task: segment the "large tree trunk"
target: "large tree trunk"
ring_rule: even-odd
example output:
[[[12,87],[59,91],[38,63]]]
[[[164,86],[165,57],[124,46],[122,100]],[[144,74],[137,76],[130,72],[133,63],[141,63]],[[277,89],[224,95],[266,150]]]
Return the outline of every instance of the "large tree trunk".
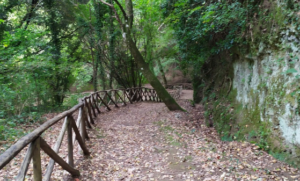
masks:
[[[101,80],[101,85],[103,90],[106,90],[106,84],[105,69],[103,63],[100,56],[101,56],[100,54],[100,50],[97,51],[99,51],[97,54],[97,55],[99,59],[99,69]],[[99,48],[100,49],[100,45]]]
[[[98,64],[97,59],[95,60],[93,49],[94,43],[91,39],[90,44],[90,49],[92,58],[93,72],[93,88],[95,93],[97,90],[97,78],[98,80],[97,74]],[[92,36],[92,34],[89,35]]]
[[[166,105],[167,106],[169,110],[183,110],[178,104],[171,96],[162,85],[157,78],[150,69],[148,64],[145,61],[140,52],[133,41],[130,35],[128,35],[126,36],[130,51],[131,53],[137,63],[139,68],[148,81],[151,85],[156,91],[158,95]]]
[[[110,89],[113,89],[112,82],[113,84],[113,76],[115,68],[114,65],[115,58],[114,55],[115,51],[114,53],[114,42],[115,38],[114,31],[113,17],[113,12],[111,8],[109,8],[110,21],[109,26],[109,33],[110,37],[109,42],[109,49],[110,63],[109,86]],[[110,0],[110,3],[113,4],[113,0]]]
[[[132,0],[126,0],[126,7],[128,18],[128,22],[125,22],[126,25],[123,25],[123,31],[126,32],[126,40],[128,44],[131,53],[138,66],[138,67],[151,85],[156,91],[158,95],[162,100],[168,108],[170,110],[183,110],[174,99],[166,90],[154,74],[150,69],[149,65],[141,54],[136,45],[132,39],[131,34],[131,30],[133,22],[133,7]]]
[[[116,17],[119,22],[119,23],[125,34],[127,44],[128,44],[131,54],[136,62],[138,67],[142,73],[151,85],[156,91],[159,97],[165,104],[168,108],[170,110],[180,110],[184,111],[171,96],[162,85],[154,74],[149,68],[149,64],[145,62],[145,60],[138,49],[131,36],[131,29],[133,25],[133,7],[132,0],[126,0],[126,4],[127,16],[126,14],[123,7],[121,5],[118,1],[119,0],[114,0],[120,8],[125,19],[125,24],[122,23],[117,12],[118,11],[115,11],[114,6],[110,4],[105,2],[104,0],[99,0],[103,3],[107,5],[114,10]]]
[[[95,60],[93,49],[94,47],[95,49],[95,43],[93,37],[93,31],[92,33],[93,29],[91,23],[91,8],[89,9],[90,11],[90,21],[89,23],[90,27],[89,31],[90,37],[90,42],[89,40],[91,54],[92,58],[93,68],[93,88],[95,93],[97,90],[97,84],[98,78],[97,74],[98,66],[98,55]]]
[[[163,67],[160,59],[158,57],[157,61],[160,72],[161,72],[163,81],[165,88],[167,88],[167,82],[164,70],[163,71]]]
[[[103,41],[102,31],[103,25],[103,19],[104,13],[101,7],[101,4],[94,1],[94,6],[96,14],[95,13],[96,21],[96,26],[95,28],[97,36],[96,45],[97,50],[96,55],[96,62],[97,68],[96,70],[97,72],[99,68],[100,82],[101,80],[101,86],[103,90],[106,90],[106,75],[103,60],[102,51],[100,42]],[[91,23],[91,19],[90,17],[90,21]]]

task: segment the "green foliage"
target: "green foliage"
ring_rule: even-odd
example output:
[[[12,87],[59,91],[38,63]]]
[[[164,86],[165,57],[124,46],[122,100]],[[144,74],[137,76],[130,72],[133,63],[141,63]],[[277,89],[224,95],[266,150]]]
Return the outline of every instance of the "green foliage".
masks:
[[[204,1],[188,1],[178,9],[177,7],[171,12],[171,16],[180,12],[181,17],[175,16],[171,20],[175,19],[173,23],[181,50],[183,59],[188,62],[197,62],[198,57],[204,57],[206,58],[230,49],[237,44],[242,44],[246,43],[242,36],[246,30],[247,20],[248,16],[255,13],[255,5],[250,4],[246,5],[241,2],[237,1],[230,3],[217,2],[205,4]],[[168,14],[168,7],[166,7],[165,13]]]
[[[15,123],[16,125],[39,120],[39,116],[35,116],[55,109],[62,104],[65,94],[76,78],[72,72],[84,64],[77,62],[84,58],[84,50],[77,50],[81,46],[78,34],[70,33],[76,28],[74,6],[70,5],[65,2],[48,0],[43,5],[33,9],[32,15],[30,13],[31,1],[12,1],[4,2],[7,11],[3,11],[2,6],[0,9],[0,17],[1,21],[0,26],[0,92],[0,119],[6,120],[4,131],[14,129],[15,125],[9,123]],[[29,13],[31,18],[26,20]],[[17,120],[24,120],[20,122]]]
[[[295,51],[295,47],[290,46],[286,47],[281,46],[287,42],[281,37],[290,36],[298,36],[296,32],[294,34],[293,27],[296,31],[300,29],[299,16],[300,5],[291,0],[283,1],[260,1],[254,0],[244,1],[240,0],[232,1],[177,0],[165,0],[162,6],[164,12],[165,22],[172,26],[175,31],[176,36],[181,58],[181,68],[186,69],[192,68],[195,70],[189,72],[193,77],[194,101],[198,102],[202,101],[205,105],[205,115],[208,126],[212,119],[214,126],[223,140],[231,141],[237,139],[244,139],[256,144],[263,150],[270,151],[274,140],[270,140],[271,136],[271,126],[261,120],[260,116],[262,108],[257,105],[247,108],[239,115],[234,104],[235,100],[228,97],[227,94],[231,92],[231,88],[221,92],[225,85],[232,85],[233,75],[233,71],[225,68],[224,64],[232,65],[235,60],[243,60],[245,54],[254,56],[256,60],[260,60],[260,56],[265,54],[264,48],[267,47],[275,51],[278,49],[289,52]],[[294,91],[289,99],[298,113],[300,109],[295,107],[300,101],[296,99],[299,95],[298,80],[300,77],[298,67],[294,65],[299,59],[295,56],[290,54],[288,62],[283,61],[283,57],[276,60],[281,68],[288,66],[282,74],[296,80],[292,89]],[[250,85],[252,82],[252,73],[246,78],[244,78],[240,81],[245,85]],[[266,102],[282,102],[281,98],[270,96]],[[260,90],[267,91],[267,82],[262,82],[259,86]],[[270,75],[274,69],[270,67],[263,67],[265,72]],[[285,91],[280,89],[279,94],[285,96]],[[254,97],[251,101],[258,102]],[[224,67],[225,70],[220,70],[219,67]],[[220,80],[218,74],[224,77]],[[281,151],[278,157],[283,157]],[[237,119],[242,122],[236,122]]]
[[[283,162],[287,162],[289,164],[294,167],[299,168],[299,164],[297,163],[297,159],[290,159],[291,156],[290,153],[289,154],[286,150],[284,151],[270,151],[269,153],[276,159]]]
[[[290,74],[297,73],[297,70],[293,68],[292,68],[288,69],[288,70],[283,73],[285,74]]]
[[[74,106],[79,103],[79,99],[80,100],[84,97],[89,95],[91,93],[69,93],[66,98],[63,104],[64,107],[69,108],[73,107]]]
[[[91,76],[92,68],[91,66],[83,65],[81,66],[80,66],[75,69],[74,69],[73,73],[72,73],[75,78],[76,76],[76,79],[74,83],[74,86],[75,84],[77,90],[82,91],[83,91],[82,88],[86,86],[92,79],[92,74]]]
[[[0,119],[0,140],[9,141],[7,142],[14,141],[18,138],[27,134],[25,130],[23,129],[21,125],[23,125],[29,122],[34,123],[38,123],[44,121],[46,121],[41,117],[41,113],[36,112],[33,112],[29,113],[23,113],[19,115],[15,116],[12,116],[8,118],[2,119]]]
[[[203,84],[200,80],[203,73],[201,70],[204,64],[208,62],[213,58],[218,55],[220,56],[226,52],[232,51],[233,48],[237,46],[245,46],[247,43],[247,37],[244,35],[247,34],[248,18],[256,12],[257,6],[255,3],[244,3],[240,1],[228,2],[208,2],[201,0],[179,0],[181,1],[166,0],[162,7],[164,11],[165,21],[172,25],[175,31],[175,36],[176,36],[180,54],[180,67],[186,74],[192,68],[191,74],[193,79],[194,97],[195,102],[200,102],[200,91],[203,85]]]
[[[105,85],[115,83],[114,87],[136,87],[146,82],[145,77],[140,72],[135,61],[132,57],[125,41],[115,41],[122,39],[122,33],[117,21],[110,17],[115,14],[105,5],[97,1],[75,1],[67,0],[63,1],[51,0],[46,0],[36,6],[35,1],[4,0],[0,5],[0,119],[7,122],[0,127],[2,132],[8,135],[7,130],[14,129],[20,124],[30,123],[39,120],[42,113],[61,109],[77,104],[79,94],[73,94],[72,90],[83,91],[90,88],[91,82],[94,82],[94,88],[99,86],[98,77],[102,78],[101,87],[105,88]],[[164,67],[178,63],[178,47],[173,37],[173,31],[164,27],[158,30],[163,21],[160,8],[161,1],[149,0],[135,1],[135,25],[132,32],[135,38],[136,43],[148,62],[153,68],[156,58],[162,58]],[[92,74],[96,71],[100,72],[100,76]],[[162,36],[165,41],[159,41]],[[116,8],[120,15],[120,9]]]
[[[162,58],[161,61],[161,63],[165,72],[171,72],[175,70],[172,65],[177,64],[179,64],[179,61],[175,58]],[[154,68],[154,74],[156,75],[160,75],[161,73],[158,66],[157,66],[155,67]]]
[[[187,72],[191,68],[195,69],[190,74],[192,74],[195,93],[194,99],[198,102],[199,96],[198,90],[201,85],[199,81],[203,75],[203,65],[208,64],[214,59],[218,59],[221,65],[225,55],[229,59],[233,59],[234,55],[238,52],[245,54],[252,51],[257,52],[260,42],[264,42],[267,44],[274,44],[282,27],[289,23],[299,21],[295,17],[289,16],[292,12],[276,5],[277,3],[252,0],[246,1],[239,0],[235,1],[215,1],[193,0],[181,0],[177,1],[171,0],[165,0],[162,6],[165,22],[170,24],[175,31],[181,59],[181,68]]]

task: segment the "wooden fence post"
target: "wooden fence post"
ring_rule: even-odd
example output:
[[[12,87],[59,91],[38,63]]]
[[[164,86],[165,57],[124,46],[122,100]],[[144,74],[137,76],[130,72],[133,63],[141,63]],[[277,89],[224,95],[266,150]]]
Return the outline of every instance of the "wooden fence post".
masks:
[[[89,104],[88,104],[86,99],[84,99],[84,104],[87,109],[88,116],[90,120],[91,124],[94,124],[94,120],[93,120],[90,108]]]
[[[85,107],[83,108],[84,114],[83,115],[88,127],[88,128],[92,129],[92,127],[90,123],[89,118],[87,107]]]
[[[145,88],[141,87],[141,101],[144,101],[143,97],[144,95],[143,89]]]
[[[78,118],[80,123],[78,124],[80,125],[79,128],[80,134],[82,138],[84,143],[85,143],[85,137],[86,139],[85,133],[83,127],[84,126],[85,126],[84,122],[82,107],[81,109],[80,107],[79,112]]]
[[[63,138],[68,126],[68,124],[67,115],[64,120],[64,122],[60,133],[58,137],[55,145],[53,149],[54,152],[57,153],[59,152],[59,149],[63,140]],[[43,181],[48,181],[50,180],[51,174],[53,170],[55,162],[53,159],[50,159],[49,164],[48,164],[46,172],[44,176]]]
[[[101,112],[99,108],[98,109],[97,98],[97,94],[95,99],[94,95],[95,94],[91,95],[91,97],[93,100],[94,105],[99,115]]]
[[[74,135],[80,146],[84,153],[84,155],[88,155],[90,154],[84,143],[82,138],[77,127],[74,119],[72,119],[74,118],[70,116],[68,119],[69,119],[71,127],[73,128],[75,135]]]
[[[125,106],[126,106],[126,101],[124,100],[123,99],[121,95],[117,92],[118,90],[116,92],[116,93],[119,97],[121,101],[122,101]]]
[[[106,107],[106,108],[109,112],[111,110],[109,106],[108,104],[107,106],[107,104],[103,98],[98,94],[97,97],[98,95],[98,97],[101,101]],[[106,95],[106,94],[105,93],[105,95]],[[105,96],[104,95],[104,97],[105,97]]]
[[[25,157],[23,161],[21,166],[20,171],[16,179],[16,180],[21,181],[23,181],[25,178],[26,172],[27,174],[28,167],[30,163],[32,157],[33,151],[33,143],[30,144]]]
[[[82,109],[83,112],[82,115],[83,116],[82,119],[83,117],[82,122],[84,124],[81,124],[85,126],[82,128],[85,135],[85,137],[88,141],[89,139],[89,138],[88,134],[86,130],[86,126],[90,128],[91,130],[92,128],[88,120],[87,115],[85,108],[84,106]],[[86,124],[87,122],[87,126]]]
[[[128,95],[127,91],[129,90],[130,93],[130,89],[125,89],[124,92],[124,96],[125,94],[131,104],[133,103],[131,99],[130,94]]]
[[[146,96],[145,96],[147,101],[149,101],[149,91],[147,87],[146,92]]]
[[[115,106],[116,107],[118,108],[119,107],[112,98],[113,97],[108,94],[110,93],[107,93],[107,95],[108,97]],[[109,104],[108,103],[108,105],[109,105]]]
[[[33,153],[32,157],[33,163],[33,171],[34,181],[41,181],[42,179],[41,163],[40,148],[40,137],[39,137],[33,141]]]
[[[151,93],[151,101],[154,101],[154,90],[152,88]]]
[[[68,135],[67,133],[68,137],[68,162],[71,167],[74,167],[73,152],[73,142],[72,135],[73,137],[72,132],[72,125],[69,115],[68,117],[68,126],[67,131]]]
[[[94,106],[92,103],[92,101],[91,96],[90,96],[87,101],[89,105],[89,106],[91,109],[94,116],[95,117],[97,117]]]
[[[126,102],[126,94],[125,96],[126,92],[125,91],[127,90],[123,89],[122,93],[123,92],[124,101]]]
[[[139,101],[143,101],[142,98],[142,88],[140,86],[139,91]]]
[[[58,164],[65,170],[69,172],[72,176],[80,176],[80,172],[72,167],[66,162],[56,153],[52,149],[41,137],[41,147],[47,155],[48,155]]]

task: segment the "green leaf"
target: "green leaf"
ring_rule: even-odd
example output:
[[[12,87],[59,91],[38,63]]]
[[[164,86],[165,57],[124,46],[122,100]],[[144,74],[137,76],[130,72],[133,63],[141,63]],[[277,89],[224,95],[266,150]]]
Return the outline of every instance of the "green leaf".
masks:
[[[293,68],[289,69],[283,73],[286,74],[297,73],[297,70]]]
[[[296,93],[296,91],[293,91],[291,94],[292,98]]]
[[[187,15],[189,16],[195,12],[196,11],[201,9],[202,7],[203,6],[199,6],[195,8],[189,11],[191,12]]]

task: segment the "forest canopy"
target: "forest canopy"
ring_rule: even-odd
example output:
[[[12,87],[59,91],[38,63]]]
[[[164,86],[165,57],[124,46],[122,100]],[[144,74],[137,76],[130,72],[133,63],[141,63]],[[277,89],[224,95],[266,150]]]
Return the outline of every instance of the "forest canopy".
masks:
[[[6,126],[13,127],[18,124],[30,121],[38,121],[41,114],[54,110],[62,110],[78,103],[77,99],[83,96],[80,92],[117,88],[138,87],[147,82],[133,57],[121,27],[115,16],[116,13],[122,15],[122,7],[126,7],[125,1],[106,1],[115,7],[116,12],[102,2],[94,0],[83,0],[79,1],[69,0],[30,0],[26,1],[18,0],[5,0],[0,2],[0,108],[0,131],[5,131]],[[134,43],[152,72],[156,75],[163,75],[168,65],[178,62],[178,48],[173,37],[173,29],[165,25],[161,9],[162,1],[143,1],[133,1],[134,18],[132,23],[131,36]],[[166,80],[163,84],[167,84]]]
[[[265,1],[256,0],[216,1],[194,0],[119,0],[42,0],[1,0],[0,6],[0,121],[5,123],[1,125],[0,130],[9,124],[14,125],[23,122],[37,120],[40,114],[56,109],[64,109],[76,104],[81,92],[88,91],[95,91],[103,89],[138,87],[150,81],[146,79],[145,74],[133,52],[132,45],[134,45],[149,67],[150,73],[159,77],[163,85],[167,87],[167,81],[165,75],[171,65],[180,65],[176,68],[193,77],[194,91],[194,101],[200,102],[199,90],[203,87],[201,75],[206,71],[202,67],[216,56],[223,57],[231,57],[237,48],[246,52],[250,52],[258,47],[256,42],[263,40],[269,42],[273,40],[272,36],[276,34],[283,25],[297,21],[294,16],[289,16],[290,12],[299,9],[299,4],[294,4],[287,0],[284,7],[277,7]],[[258,32],[263,32],[263,36],[256,36]],[[132,5],[132,14],[128,9]],[[225,64],[221,58],[219,64]],[[127,25],[131,31],[126,32]],[[132,39],[131,45],[127,42]],[[286,8],[283,12],[281,8]]]

